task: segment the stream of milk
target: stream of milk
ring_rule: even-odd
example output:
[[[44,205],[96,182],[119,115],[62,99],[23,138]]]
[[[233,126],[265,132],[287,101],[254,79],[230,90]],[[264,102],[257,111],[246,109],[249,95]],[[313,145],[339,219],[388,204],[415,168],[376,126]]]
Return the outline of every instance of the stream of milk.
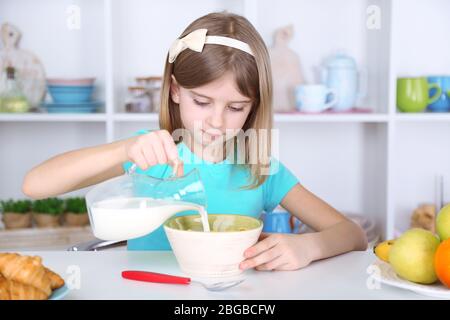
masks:
[[[134,197],[136,198],[116,198],[104,200],[94,203],[90,208],[94,235],[98,238],[104,240],[128,240],[146,235],[158,228],[169,218],[179,212],[189,210],[195,210],[200,214],[204,232],[210,232],[207,213],[203,206],[188,202]]]

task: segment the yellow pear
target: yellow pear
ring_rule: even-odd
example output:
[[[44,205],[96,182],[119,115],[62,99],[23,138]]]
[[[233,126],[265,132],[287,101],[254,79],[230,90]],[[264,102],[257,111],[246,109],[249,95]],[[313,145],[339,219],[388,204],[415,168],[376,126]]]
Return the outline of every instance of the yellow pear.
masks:
[[[395,271],[400,277],[413,282],[425,284],[430,284],[437,281],[437,277],[435,273],[434,262],[434,254],[440,242],[437,236],[436,236],[430,231],[418,228],[413,228],[402,234],[395,242],[389,252],[389,262]]]
[[[450,238],[450,204],[448,204],[445,206],[440,210],[436,220],[436,229],[441,241],[443,241],[449,238]]]

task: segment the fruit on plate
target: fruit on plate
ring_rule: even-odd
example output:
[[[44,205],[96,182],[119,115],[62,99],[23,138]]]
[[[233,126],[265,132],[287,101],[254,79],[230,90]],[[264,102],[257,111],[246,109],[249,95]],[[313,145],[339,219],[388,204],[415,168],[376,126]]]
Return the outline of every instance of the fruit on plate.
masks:
[[[436,222],[436,229],[441,241],[443,241],[449,238],[450,238],[450,204],[448,204],[442,208],[439,212]]]
[[[436,251],[435,256],[434,265],[435,263],[435,271],[437,276],[442,283],[450,289],[450,239],[448,239],[442,242],[441,242]]]
[[[378,258],[386,262],[389,262],[389,253],[392,247],[395,242],[395,239],[391,240],[388,240],[380,243],[375,246],[373,251]]]
[[[430,231],[418,228],[413,228],[402,234],[395,242],[389,252],[389,262],[397,274],[401,277],[405,279],[416,283],[429,284],[436,282],[438,278],[437,278],[434,266],[434,255],[440,243],[439,239]]]

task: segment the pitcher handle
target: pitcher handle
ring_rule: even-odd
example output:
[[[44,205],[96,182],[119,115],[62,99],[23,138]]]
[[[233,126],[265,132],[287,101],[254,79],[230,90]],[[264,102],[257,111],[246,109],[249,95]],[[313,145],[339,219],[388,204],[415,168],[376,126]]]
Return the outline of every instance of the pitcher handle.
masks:
[[[326,95],[327,96],[331,94],[332,94],[333,97],[332,100],[325,104],[323,109],[325,110],[331,107],[337,103],[338,101],[337,92],[333,89],[329,88]]]
[[[173,161],[172,161],[170,165],[172,166],[172,177],[176,177],[183,176],[184,174],[184,165],[182,161],[183,160],[177,159]],[[137,166],[134,162],[126,172],[126,174],[129,175],[134,174],[137,168]]]
[[[430,98],[429,99],[428,104],[431,104],[437,101],[441,95],[442,94],[442,90],[438,83],[429,83],[428,86],[428,93],[431,89],[435,88],[436,89],[436,93]]]

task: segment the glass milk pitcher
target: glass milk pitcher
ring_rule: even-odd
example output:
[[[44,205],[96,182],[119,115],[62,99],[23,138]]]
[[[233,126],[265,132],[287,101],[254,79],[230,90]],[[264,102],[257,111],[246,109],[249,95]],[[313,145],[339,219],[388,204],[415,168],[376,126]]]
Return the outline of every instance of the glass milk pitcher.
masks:
[[[164,179],[160,179],[131,171],[124,175],[108,180],[97,185],[86,194],[86,202],[90,221],[93,232],[96,237],[103,240],[127,240],[140,237],[149,234],[160,226],[170,217],[181,212],[193,210],[198,212],[201,216],[205,231],[209,231],[206,213],[206,194],[198,169],[194,169],[182,177],[171,177]]]

